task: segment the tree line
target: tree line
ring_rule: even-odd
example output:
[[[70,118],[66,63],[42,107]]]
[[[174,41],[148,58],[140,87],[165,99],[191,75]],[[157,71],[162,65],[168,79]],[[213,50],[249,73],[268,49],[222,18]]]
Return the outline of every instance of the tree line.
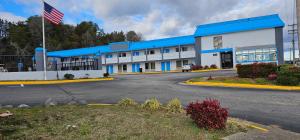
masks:
[[[122,31],[114,31],[110,33],[105,33],[103,29],[101,28],[95,23],[91,21],[84,21],[75,26],[67,24],[62,23],[58,25],[54,25],[48,22],[45,22],[46,40],[46,47],[48,51],[62,50],[102,45],[106,45],[113,42],[130,41],[142,41],[142,35],[137,33],[134,31],[130,31],[126,33]],[[41,47],[42,41],[42,26],[41,22],[42,18],[39,16],[33,16],[22,22],[14,23],[3,20],[0,20],[0,55],[34,55],[34,48]]]

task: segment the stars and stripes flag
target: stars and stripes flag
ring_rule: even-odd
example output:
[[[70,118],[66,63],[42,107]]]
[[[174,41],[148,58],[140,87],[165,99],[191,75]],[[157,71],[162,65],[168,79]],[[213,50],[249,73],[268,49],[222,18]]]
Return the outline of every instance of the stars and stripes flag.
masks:
[[[56,25],[60,23],[61,21],[62,23],[62,19],[64,15],[64,14],[56,9],[50,5],[48,3],[44,2],[44,18],[45,18],[54,24],[56,24]]]

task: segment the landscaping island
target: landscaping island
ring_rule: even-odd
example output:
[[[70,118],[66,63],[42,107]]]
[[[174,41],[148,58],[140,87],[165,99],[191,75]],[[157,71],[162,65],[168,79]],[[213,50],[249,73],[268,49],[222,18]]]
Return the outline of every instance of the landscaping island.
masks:
[[[226,87],[249,88],[281,90],[300,90],[300,68],[292,65],[281,65],[277,66],[276,64],[270,63],[253,63],[255,64],[241,65],[237,65],[237,72],[238,76],[232,77],[197,77],[190,80],[186,81],[186,83],[192,85],[209,86]]]
[[[115,105],[82,106],[72,105],[66,106],[40,107],[27,108],[5,109],[0,109],[0,113],[9,110],[13,115],[7,118],[0,118],[0,137],[8,139],[98,139],[96,138],[105,139],[218,139],[238,132],[247,131],[247,127],[234,122],[229,119],[226,124],[226,128],[219,130],[210,130],[202,128],[198,128],[196,124],[184,112],[178,113],[171,113],[164,109],[161,109],[153,111],[144,109],[140,106],[128,106],[126,107]]]

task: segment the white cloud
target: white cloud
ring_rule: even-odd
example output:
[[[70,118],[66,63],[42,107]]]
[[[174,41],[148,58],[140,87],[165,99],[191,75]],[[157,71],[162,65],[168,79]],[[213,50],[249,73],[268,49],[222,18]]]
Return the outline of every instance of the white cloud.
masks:
[[[17,16],[11,13],[7,12],[0,12],[0,16],[2,20],[3,19],[13,22],[25,21],[26,19],[26,18],[19,16]]]
[[[150,0],[152,1],[144,0],[51,0],[47,0],[47,2],[61,10],[68,13],[69,17],[65,17],[67,23],[74,24],[74,19],[78,19],[78,14],[86,12],[95,17],[86,16],[83,20],[89,20],[97,19],[103,21],[102,26],[106,32],[118,30],[128,31],[131,30],[142,33],[146,39],[150,39],[164,37],[193,34],[196,26],[200,24],[216,22],[235,19],[266,15],[269,14],[279,13],[282,19],[288,24],[291,20],[292,0],[228,0],[224,1],[218,0]],[[31,3],[38,4],[37,0],[16,0],[27,5]],[[287,28],[285,28],[285,39],[287,39]],[[143,17],[138,20],[134,17]]]

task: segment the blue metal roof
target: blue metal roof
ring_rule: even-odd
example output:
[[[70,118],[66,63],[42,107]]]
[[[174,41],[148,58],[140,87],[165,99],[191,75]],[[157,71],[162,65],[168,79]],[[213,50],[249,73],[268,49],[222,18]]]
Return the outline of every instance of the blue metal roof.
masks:
[[[202,36],[206,36],[222,34],[237,32],[254,30],[271,28],[280,27],[284,27],[285,25],[283,21],[280,18],[278,14],[275,14],[273,15],[262,16],[258,17],[248,18],[236,20],[231,21],[223,22],[208,24],[201,25],[197,26],[197,29],[194,35],[196,37]]]
[[[193,35],[189,35],[191,36],[184,36],[169,38],[153,40],[136,42],[122,42],[110,43],[109,45],[92,47],[88,48],[83,48],[67,50],[49,52],[46,54],[50,57],[70,57],[86,55],[90,55],[100,53],[107,53],[123,51],[130,51],[147,49],[158,48],[175,46],[179,45],[183,45],[194,44],[195,40]],[[111,45],[114,44],[124,44],[124,43],[128,44],[128,48],[124,50],[124,49],[116,51],[111,50]]]

